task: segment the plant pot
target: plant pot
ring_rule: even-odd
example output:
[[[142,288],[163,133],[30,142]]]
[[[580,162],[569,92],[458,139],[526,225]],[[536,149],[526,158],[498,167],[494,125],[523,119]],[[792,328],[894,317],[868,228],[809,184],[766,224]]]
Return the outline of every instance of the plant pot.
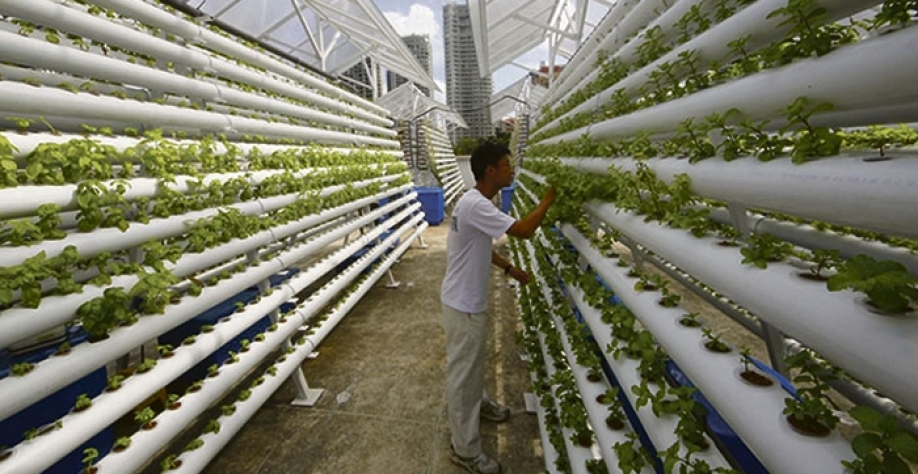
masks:
[[[595,398],[596,401],[602,405],[608,405],[612,403],[612,398],[607,395],[608,394],[604,393],[599,395]]]
[[[610,415],[606,417],[605,421],[608,428],[616,431],[624,429],[625,426],[623,421],[620,418],[610,414]]]
[[[745,370],[740,373],[740,377],[746,382],[752,385],[763,387],[772,386],[774,383],[770,378],[764,375],[754,371],[750,370]]]
[[[792,429],[801,435],[813,437],[826,437],[832,432],[828,427],[815,420],[809,418],[801,420],[789,414],[786,418]]]
[[[170,410],[175,410],[179,409],[182,405],[182,404],[179,400],[168,405],[167,409]]]
[[[1,462],[9,458],[13,454],[13,450],[11,449],[6,449],[2,451],[0,451],[0,462]]]
[[[696,328],[701,326],[701,323],[699,321],[695,320],[685,317],[684,317],[680,319],[679,323],[683,326],[692,328]]]
[[[598,382],[602,380],[602,375],[599,373],[595,371],[592,370],[587,373],[587,379],[592,382]]]
[[[722,353],[727,353],[731,352],[731,348],[722,342],[716,341],[711,340],[704,343],[705,348],[713,352]]]
[[[125,446],[117,445],[119,446],[114,446],[112,449],[113,452],[118,453],[125,451],[129,446]]]
[[[576,445],[587,448],[592,446],[593,442],[593,437],[592,433],[586,432],[581,433],[577,433],[574,440]]]
[[[150,430],[154,429],[157,425],[157,420],[153,420],[144,424],[142,427],[143,430]]]
[[[98,471],[98,467],[94,466],[93,466],[82,469],[80,472],[83,474],[96,474]]]

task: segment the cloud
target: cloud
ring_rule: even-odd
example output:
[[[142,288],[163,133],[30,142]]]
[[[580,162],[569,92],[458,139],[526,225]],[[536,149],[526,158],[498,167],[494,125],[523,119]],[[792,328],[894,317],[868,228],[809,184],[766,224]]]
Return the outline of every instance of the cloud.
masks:
[[[404,36],[412,34],[430,35],[432,41],[440,36],[440,24],[433,10],[428,6],[416,3],[411,5],[407,14],[400,12],[384,12],[385,16],[400,35]]]
[[[433,72],[434,79],[443,94],[445,94],[445,74],[443,40],[441,25],[441,19],[438,15],[430,6],[419,3],[412,3],[408,9],[408,14],[397,11],[383,11],[384,15],[399,35],[404,36],[412,34],[428,35],[431,40]]]

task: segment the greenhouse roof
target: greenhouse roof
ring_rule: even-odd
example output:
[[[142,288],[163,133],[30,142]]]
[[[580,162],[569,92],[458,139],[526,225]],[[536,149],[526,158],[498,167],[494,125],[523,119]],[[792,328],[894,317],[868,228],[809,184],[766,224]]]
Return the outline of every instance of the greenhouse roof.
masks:
[[[421,85],[436,90],[440,90],[410,52],[394,29],[371,0],[282,0],[268,2],[261,0],[205,0],[197,8],[204,13],[296,58],[329,74],[339,75],[368,55],[385,68]]]
[[[491,96],[491,114],[493,123],[499,123],[504,117],[515,114],[521,115],[537,109],[541,106],[547,92],[547,88],[537,82],[533,73],[522,78]]]
[[[412,83],[405,83],[379,98],[376,103],[390,111],[394,118],[411,121],[432,112],[447,121],[464,128],[469,127],[460,115],[446,105],[436,101],[427,96]]]
[[[610,2],[601,0],[468,0],[480,71],[482,76],[492,73],[503,66],[510,64],[519,57],[547,40],[549,44],[550,64],[559,64],[555,59],[559,54],[568,60],[580,45],[580,41],[591,31],[597,21],[608,9]]]

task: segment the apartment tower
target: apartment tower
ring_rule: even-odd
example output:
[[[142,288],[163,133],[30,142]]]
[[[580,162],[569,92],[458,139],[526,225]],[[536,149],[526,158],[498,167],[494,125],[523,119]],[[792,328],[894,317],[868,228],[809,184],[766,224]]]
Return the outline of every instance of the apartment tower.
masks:
[[[429,36],[416,34],[402,37],[403,42],[427,74],[432,77],[432,66],[431,45]],[[388,90],[391,90],[409,81],[404,77],[399,75],[389,70],[386,74]],[[416,85],[426,96],[431,97],[431,90],[427,87]]]
[[[488,137],[493,135],[489,102],[492,94],[492,81],[490,75],[484,78],[480,76],[468,5],[451,2],[443,6],[443,16],[446,86],[447,104],[461,116],[470,128],[453,128],[450,132],[450,137],[453,143],[457,143],[458,139],[469,137],[473,138]]]

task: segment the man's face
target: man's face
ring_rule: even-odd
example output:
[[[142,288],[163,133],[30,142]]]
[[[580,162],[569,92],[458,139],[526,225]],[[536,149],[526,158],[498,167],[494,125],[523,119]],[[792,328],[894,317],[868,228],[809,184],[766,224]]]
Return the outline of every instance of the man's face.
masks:
[[[514,176],[514,171],[509,156],[502,157],[494,167],[495,171],[495,179],[502,187],[506,187],[512,184]]]

